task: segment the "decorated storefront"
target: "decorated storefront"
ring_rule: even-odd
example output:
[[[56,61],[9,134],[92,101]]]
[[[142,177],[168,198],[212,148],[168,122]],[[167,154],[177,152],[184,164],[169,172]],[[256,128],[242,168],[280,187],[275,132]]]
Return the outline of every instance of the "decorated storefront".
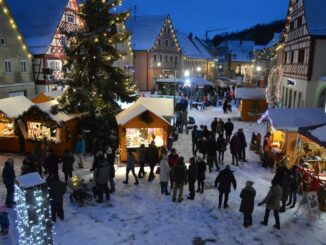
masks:
[[[140,98],[137,102],[128,108],[116,115],[116,119],[119,126],[119,142],[121,151],[120,160],[125,162],[127,159],[127,148],[136,151],[142,143],[147,147],[154,140],[156,147],[166,146],[169,133],[171,130],[171,125],[170,121],[173,115],[173,100],[169,99],[144,98]],[[161,110],[160,108],[165,108]]]
[[[267,123],[266,127],[268,132],[272,135],[270,136],[272,147],[269,155],[276,165],[281,162],[282,159],[287,159],[286,164],[290,167],[299,162],[298,155],[296,151],[299,137],[298,133],[299,127],[307,127],[318,124],[322,123],[326,123],[326,115],[322,109],[315,108],[303,109],[272,109],[270,108],[262,115],[258,121],[258,123]]]
[[[75,115],[68,115],[62,112],[58,112],[52,107],[58,104],[55,100],[47,102],[38,104],[31,107],[27,111],[22,114],[21,119],[23,122],[23,124],[19,126],[24,136],[25,144],[25,152],[32,152],[34,149],[37,142],[42,142],[47,145],[47,148],[51,148],[58,154],[62,155],[66,148],[73,150],[76,140],[77,135],[78,119]]]
[[[237,88],[235,94],[236,100],[240,100],[239,107],[240,115],[240,119],[243,121],[254,121],[258,120],[261,115],[267,110],[268,106],[268,104],[266,100],[266,94],[265,89],[259,88]]]
[[[18,118],[23,112],[28,110],[34,104],[30,100],[23,96],[16,96],[18,97],[13,97],[0,100],[0,151],[11,152],[18,152],[24,150],[24,140],[19,130],[19,126],[18,126],[21,122]]]

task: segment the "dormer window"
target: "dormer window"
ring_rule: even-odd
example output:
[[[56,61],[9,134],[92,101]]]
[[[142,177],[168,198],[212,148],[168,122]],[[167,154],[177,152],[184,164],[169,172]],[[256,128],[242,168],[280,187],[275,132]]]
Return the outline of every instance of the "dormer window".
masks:
[[[66,21],[70,23],[73,23],[74,25],[75,21],[75,16],[72,14],[66,14]]]

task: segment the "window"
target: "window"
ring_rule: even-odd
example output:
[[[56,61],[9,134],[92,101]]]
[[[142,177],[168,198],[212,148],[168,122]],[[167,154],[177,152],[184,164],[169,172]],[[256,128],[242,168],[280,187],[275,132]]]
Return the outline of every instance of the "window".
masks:
[[[3,36],[1,39],[0,37],[0,46],[6,46],[6,40]]]
[[[158,55],[154,54],[154,62],[158,61],[157,60],[157,56]]]
[[[300,49],[298,53],[298,63],[303,64],[305,59],[305,49]]]
[[[284,104],[286,108],[288,104],[288,88],[286,88],[285,95],[285,104]]]
[[[285,88],[283,85],[282,90],[282,108],[284,105],[284,101],[285,97],[284,99],[285,93]]]
[[[291,32],[294,28],[294,22],[293,20],[290,24],[290,30]]]
[[[291,51],[291,64],[295,63],[294,62],[294,51]]]
[[[292,89],[290,89],[289,92],[289,101],[288,108],[291,108],[292,106]]]
[[[49,60],[50,68],[54,71],[59,71],[61,70],[60,65],[60,61],[56,60],[51,60],[50,62]]]
[[[302,26],[303,22],[302,21],[302,16],[300,16],[299,18],[298,16],[297,23],[297,27],[298,27]]]
[[[296,105],[296,101],[297,93],[298,92],[294,91],[293,96],[293,107],[295,108],[299,107]]]
[[[164,27],[164,33],[167,33],[167,27]]]
[[[66,21],[70,23],[75,23],[75,16],[71,14],[66,14]]]
[[[168,61],[168,56],[166,54],[165,59],[166,64]]]
[[[66,36],[62,35],[60,41],[61,45],[64,46],[67,44],[67,40]]]
[[[170,63],[173,63],[173,58],[174,57],[170,56]]]
[[[158,42],[159,46],[161,46],[161,39],[159,39]]]
[[[179,57],[175,56],[175,64],[179,63],[178,62],[178,58]]]
[[[20,63],[20,72],[22,73],[26,73],[27,71],[27,64],[26,60],[21,60]]]
[[[162,62],[162,55],[160,55],[160,62]]]
[[[169,33],[170,35],[171,30],[169,27],[167,30],[168,35]]]
[[[297,103],[299,109],[300,108],[302,107],[301,100],[302,94],[300,91],[298,94],[298,105]]]
[[[171,44],[173,48],[175,45],[175,41],[171,41],[173,42]]]
[[[165,46],[169,46],[169,40],[166,40],[165,42]]]
[[[4,69],[5,73],[12,73],[12,61],[10,60],[4,60]]]
[[[288,56],[287,58],[288,52],[284,52],[284,59],[283,63],[286,64],[287,64],[287,60]]]

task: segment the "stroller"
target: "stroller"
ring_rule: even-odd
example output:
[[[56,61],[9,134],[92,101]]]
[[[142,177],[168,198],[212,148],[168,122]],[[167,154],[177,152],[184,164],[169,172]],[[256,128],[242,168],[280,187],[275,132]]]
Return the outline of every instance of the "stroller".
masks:
[[[96,195],[96,185],[94,180],[92,178],[88,183],[84,183],[84,180],[81,180],[79,176],[73,176],[71,179],[71,186],[73,190],[71,194],[70,195],[70,201],[72,202],[76,202],[80,204],[82,207],[85,201],[86,200],[91,202],[94,196],[95,199]]]

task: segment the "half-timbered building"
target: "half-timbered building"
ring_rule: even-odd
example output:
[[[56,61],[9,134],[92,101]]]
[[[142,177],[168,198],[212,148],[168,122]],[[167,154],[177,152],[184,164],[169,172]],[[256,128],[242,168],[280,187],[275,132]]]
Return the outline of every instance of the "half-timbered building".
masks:
[[[81,21],[77,15],[78,7],[77,0],[31,0],[7,0],[8,5],[22,33],[26,40],[28,46],[33,55],[33,77],[36,84],[37,92],[44,92],[56,89],[57,85],[63,80],[62,66],[67,58],[64,51],[64,47],[67,43],[67,38],[63,35],[61,30],[70,31],[76,30],[82,25]]]
[[[290,108],[311,107],[321,107],[325,106],[326,98],[326,83],[323,78],[326,76],[326,64],[325,60],[326,54],[326,0],[290,0],[284,36],[283,51],[283,66],[284,74],[282,80],[281,89],[282,106]]]
[[[4,0],[0,0],[0,98],[13,97],[13,96],[22,95],[27,96],[31,98],[35,96],[35,86],[32,77],[32,56],[21,33],[17,24]]]

